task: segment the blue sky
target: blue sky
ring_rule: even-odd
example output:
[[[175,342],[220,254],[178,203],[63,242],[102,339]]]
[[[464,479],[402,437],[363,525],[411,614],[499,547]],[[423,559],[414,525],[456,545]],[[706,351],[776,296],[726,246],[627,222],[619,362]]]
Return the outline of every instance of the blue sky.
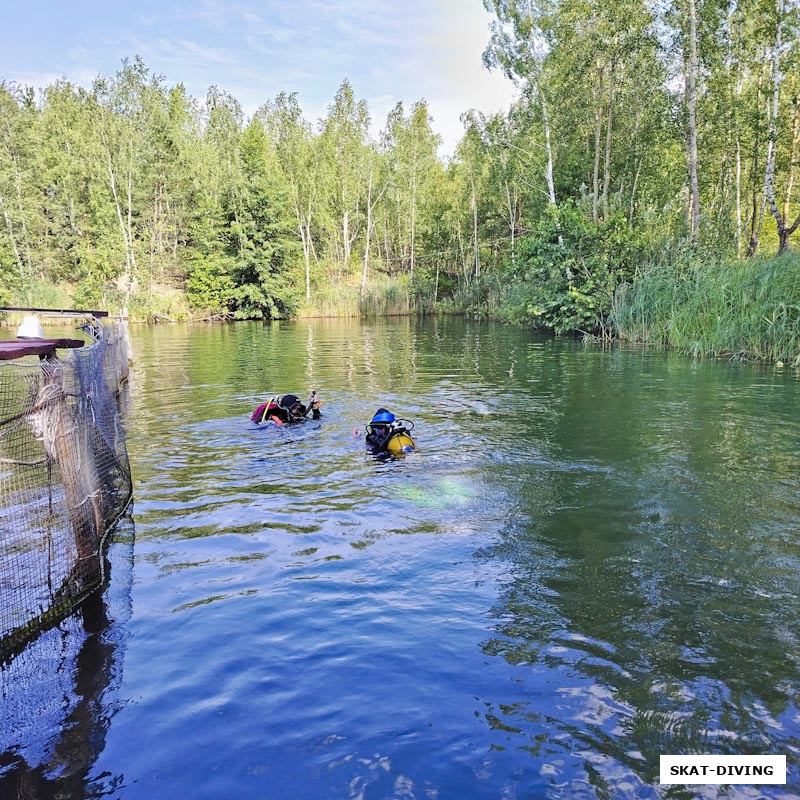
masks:
[[[119,68],[122,57],[140,55],[151,70],[164,76],[168,84],[183,82],[192,95],[201,101],[212,83],[236,96],[248,115],[280,91],[297,91],[306,116],[314,121],[323,115],[343,77],[349,78],[358,97],[367,99],[372,117],[372,131],[376,136],[393,105],[400,99],[407,105],[423,97],[429,102],[435,129],[444,139],[442,154],[450,155],[462,131],[459,114],[473,107],[488,113],[507,108],[514,95],[513,84],[498,73],[485,70],[480,59],[487,41],[490,17],[479,0],[299,0],[292,2],[244,0],[181,0],[122,2],[51,2],[0,0],[4,24],[0,33],[0,79],[43,87],[61,76],[88,87],[97,75],[110,75]]]

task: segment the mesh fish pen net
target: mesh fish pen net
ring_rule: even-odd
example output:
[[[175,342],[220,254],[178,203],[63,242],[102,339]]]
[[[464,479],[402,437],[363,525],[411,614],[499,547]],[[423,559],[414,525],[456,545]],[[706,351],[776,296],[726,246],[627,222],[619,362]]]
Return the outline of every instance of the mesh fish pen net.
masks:
[[[129,352],[125,322],[92,330],[96,341],[89,346],[73,350],[63,359],[7,361],[0,363],[0,659],[15,650],[42,629],[66,615],[104,581],[104,536],[123,512],[131,496],[132,486],[124,434],[117,402],[118,389],[127,374]]]

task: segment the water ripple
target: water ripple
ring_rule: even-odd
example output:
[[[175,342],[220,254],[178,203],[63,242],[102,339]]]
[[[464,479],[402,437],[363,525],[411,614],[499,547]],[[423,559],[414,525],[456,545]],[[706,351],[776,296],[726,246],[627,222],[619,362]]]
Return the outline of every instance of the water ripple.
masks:
[[[321,321],[134,330],[135,371],[127,426],[134,475],[136,544],[128,613],[93,637],[76,624],[46,642],[62,661],[39,660],[35,708],[14,701],[15,725],[5,745],[48,785],[43,796],[139,798],[299,797],[648,798],[680,796],[658,785],[658,755],[669,752],[788,753],[788,787],[741,788],[734,796],[779,798],[800,793],[800,502],[797,494],[800,382],[749,368],[639,350],[604,350],[511,328],[455,320]],[[365,455],[362,429],[379,405],[415,420],[418,452],[384,463]],[[266,395],[315,388],[323,399],[323,419],[295,427],[255,426],[248,413]],[[0,766],[0,787],[23,769],[10,755]],[[699,786],[680,797],[732,797],[724,790]],[[79,775],[69,787],[53,775]]]

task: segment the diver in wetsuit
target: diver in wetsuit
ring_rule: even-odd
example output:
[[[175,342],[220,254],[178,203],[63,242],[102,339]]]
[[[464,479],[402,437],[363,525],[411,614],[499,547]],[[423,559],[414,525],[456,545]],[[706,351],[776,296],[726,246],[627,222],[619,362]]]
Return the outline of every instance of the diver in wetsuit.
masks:
[[[374,454],[395,454],[412,451],[416,446],[409,433],[414,427],[413,422],[396,418],[394,414],[386,409],[379,408],[366,428],[365,442],[369,450]]]
[[[251,415],[251,421],[261,423],[270,421],[280,425],[289,424],[305,421],[310,411],[314,419],[319,419],[321,415],[320,408],[322,404],[315,389],[307,403],[303,404],[295,394],[288,394],[271,398],[257,407]]]

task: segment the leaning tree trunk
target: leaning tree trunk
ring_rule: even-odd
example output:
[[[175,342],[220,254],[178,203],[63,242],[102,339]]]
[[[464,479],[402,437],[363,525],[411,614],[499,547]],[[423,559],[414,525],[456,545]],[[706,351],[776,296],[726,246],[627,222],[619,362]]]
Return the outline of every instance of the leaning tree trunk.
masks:
[[[473,222],[474,256],[474,273],[476,278],[480,278],[480,263],[478,237],[477,197],[474,176],[472,179],[472,200]]]
[[[126,270],[126,284],[129,288],[133,271],[132,260],[132,251],[131,242],[128,236],[129,228],[126,228],[119,196],[116,177],[113,166],[110,144],[105,133],[104,129],[100,128],[101,140],[105,149],[106,161],[106,167],[108,172],[110,188],[124,247]]]
[[[363,267],[361,286],[361,295],[365,292],[368,276],[370,244],[370,237],[372,225],[372,193],[373,173],[370,169],[367,196],[367,213]]]
[[[301,238],[305,269],[305,295],[307,303],[310,299],[310,257],[309,244],[306,238],[304,222],[301,221],[298,226],[299,233]]]
[[[792,132],[792,139],[789,163],[789,172],[786,193],[784,201],[784,208],[783,215],[784,219],[788,219],[790,215],[790,207],[795,177],[795,165],[798,153],[797,152],[800,141],[800,98],[795,98],[793,103],[794,109]]]
[[[513,200],[510,188],[508,182],[504,182],[504,186],[506,197],[506,205],[509,215],[510,236],[511,258],[512,269],[515,269],[515,236],[517,208],[517,198],[515,189]]]
[[[760,134],[761,126],[756,126],[752,154],[752,165],[750,170],[752,195],[751,199],[752,211],[750,226],[750,236],[746,256],[751,257],[755,256],[758,250],[765,200],[764,193],[760,189],[764,186],[759,181],[757,177],[759,170],[761,138]],[[756,92],[756,107],[760,112],[761,100],[761,94],[763,79],[763,70],[759,68]],[[769,102],[767,99],[767,111],[766,116],[769,120]],[[767,55],[766,50],[764,54],[765,60]]]
[[[343,252],[343,265],[345,270],[349,262],[350,252],[350,241],[349,218],[349,210],[346,209],[343,213],[342,220],[342,230]]]
[[[301,239],[305,269],[305,290],[306,302],[310,302],[310,259],[311,255],[310,250],[310,236],[307,236],[306,225],[307,223],[300,205],[300,201],[299,190],[293,178],[291,179],[291,189],[294,202],[295,215],[297,220],[298,230]]]
[[[414,195],[412,195],[412,202],[410,228],[410,276],[413,280],[415,264],[415,247],[416,225],[416,199]]]

